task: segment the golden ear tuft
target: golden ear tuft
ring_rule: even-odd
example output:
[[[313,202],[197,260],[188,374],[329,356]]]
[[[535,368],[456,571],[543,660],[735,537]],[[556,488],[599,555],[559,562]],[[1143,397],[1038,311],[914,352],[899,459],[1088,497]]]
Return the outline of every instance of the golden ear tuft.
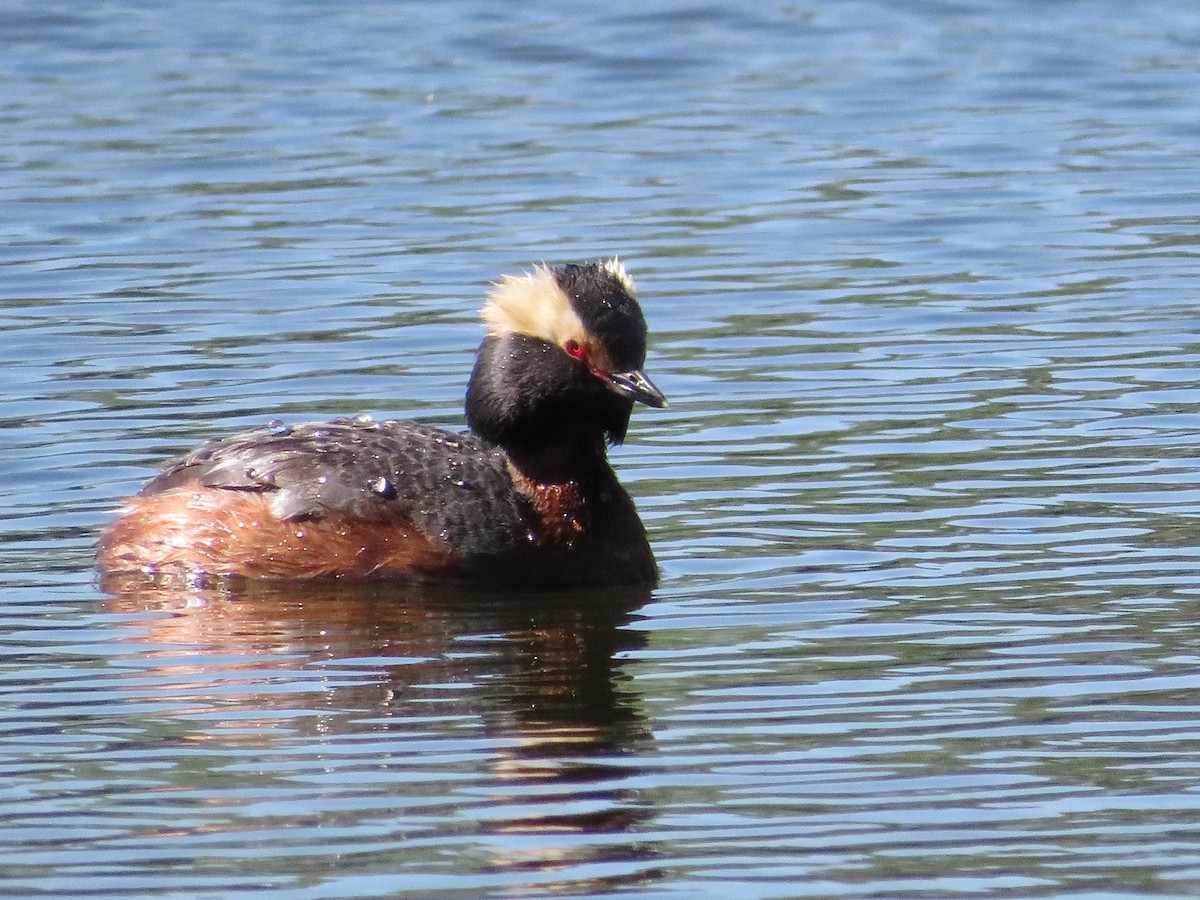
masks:
[[[598,266],[618,280],[624,289],[632,296],[636,296],[636,286],[632,278],[627,272],[622,262],[616,256],[609,260],[598,261]]]
[[[532,271],[518,275],[505,275],[491,287],[481,314],[490,335],[497,336],[509,333],[523,334],[543,339],[560,346],[570,339],[583,342],[585,329],[570,301],[559,285],[552,270],[546,265],[536,265]]]

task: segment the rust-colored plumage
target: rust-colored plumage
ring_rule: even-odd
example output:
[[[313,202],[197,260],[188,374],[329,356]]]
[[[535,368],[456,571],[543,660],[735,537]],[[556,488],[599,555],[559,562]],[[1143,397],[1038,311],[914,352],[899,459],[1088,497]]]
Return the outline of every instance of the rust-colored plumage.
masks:
[[[270,501],[264,494],[220,490],[195,483],[131,500],[122,516],[106,531],[100,546],[101,566],[111,572],[132,564],[150,564],[165,571],[190,571],[272,579],[289,578],[304,579],[337,576],[363,579],[386,577],[419,579],[436,575],[446,565],[443,557],[416,527],[402,522],[382,523],[334,511],[319,519],[297,520],[281,519],[272,512]]]

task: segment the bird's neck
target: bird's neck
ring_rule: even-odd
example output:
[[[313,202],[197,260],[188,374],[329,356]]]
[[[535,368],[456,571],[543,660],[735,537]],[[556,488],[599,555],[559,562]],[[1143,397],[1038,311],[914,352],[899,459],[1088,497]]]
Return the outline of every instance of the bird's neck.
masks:
[[[522,478],[532,483],[551,484],[576,484],[585,491],[600,487],[606,487],[616,478],[607,460],[604,437],[598,433],[565,435],[557,439],[540,441],[536,445],[516,444],[502,446],[514,471]]]
[[[507,450],[510,472],[515,490],[533,507],[532,534],[537,543],[570,550],[577,564],[593,564],[637,571],[640,578],[653,577],[654,565],[645,534],[632,500],[620,484],[607,461],[602,440],[597,448],[587,451],[561,444],[550,447],[540,446],[535,453]],[[595,557],[582,555],[588,547]]]

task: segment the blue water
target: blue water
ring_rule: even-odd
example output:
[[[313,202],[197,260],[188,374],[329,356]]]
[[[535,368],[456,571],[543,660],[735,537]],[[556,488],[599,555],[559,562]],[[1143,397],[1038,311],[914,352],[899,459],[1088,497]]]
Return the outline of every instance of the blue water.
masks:
[[[0,895],[188,898],[563,897],[1178,897],[1200,893],[1199,530],[1200,7],[1170,2],[634,4],[168,3],[0,3],[0,858]],[[108,596],[96,587],[90,554],[97,530],[165,457],[246,425],[368,412],[458,427],[487,282],[531,265],[616,255],[636,277],[653,336],[647,371],[672,400],[669,410],[640,410],[614,462],[641,509],[664,574],[656,590],[515,596],[430,589],[265,589],[247,598],[190,590]]]

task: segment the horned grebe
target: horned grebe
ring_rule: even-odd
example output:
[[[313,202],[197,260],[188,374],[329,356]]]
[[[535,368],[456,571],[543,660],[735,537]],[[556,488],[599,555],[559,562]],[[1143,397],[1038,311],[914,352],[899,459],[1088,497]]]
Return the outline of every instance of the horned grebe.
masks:
[[[487,328],[467,389],[465,409],[469,432],[456,433],[410,421],[377,421],[365,416],[289,426],[269,425],[208,443],[168,465],[133,498],[99,538],[98,564],[105,576],[136,572],[152,576],[224,576],[257,579],[457,579],[489,585],[522,587],[648,583],[658,578],[654,558],[635,507],[608,464],[605,447],[623,441],[634,401],[661,408],[667,399],[643,374],[647,330],[632,281],[618,260],[537,268],[527,274],[503,277],[492,289],[481,312]]]

